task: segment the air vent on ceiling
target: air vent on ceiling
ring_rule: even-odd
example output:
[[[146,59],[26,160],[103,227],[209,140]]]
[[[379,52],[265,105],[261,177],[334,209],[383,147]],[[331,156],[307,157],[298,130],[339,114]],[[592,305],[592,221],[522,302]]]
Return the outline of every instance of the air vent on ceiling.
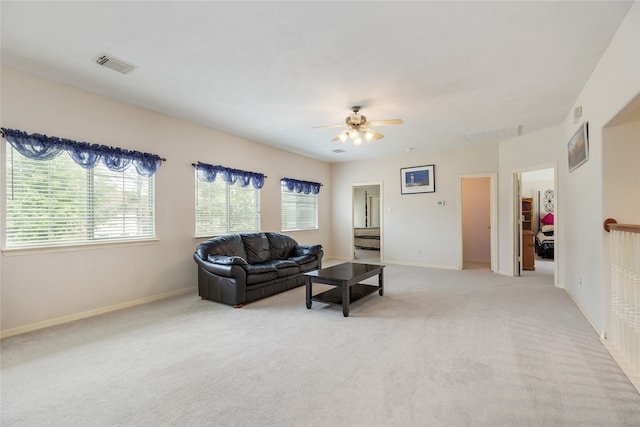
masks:
[[[514,138],[520,135],[521,129],[521,125],[508,128],[495,129],[465,133],[464,135],[465,139],[469,142],[484,142],[493,141],[510,138]]]
[[[332,152],[338,154],[346,152],[344,149],[335,149],[331,151],[334,151]]]
[[[136,68],[136,66],[125,62],[110,55],[105,53],[102,53],[93,59],[97,64],[121,73],[126,74],[130,72]]]

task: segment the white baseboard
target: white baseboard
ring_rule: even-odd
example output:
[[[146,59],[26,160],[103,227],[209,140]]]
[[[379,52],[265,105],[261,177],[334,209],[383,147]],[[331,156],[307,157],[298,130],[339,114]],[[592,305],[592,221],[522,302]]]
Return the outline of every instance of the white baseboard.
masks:
[[[600,331],[598,328],[589,316],[586,311],[581,305],[568,288],[559,285],[558,287],[564,290],[568,294],[571,299],[581,312],[582,314],[600,338],[601,339],[605,339],[605,335],[604,331]]]
[[[149,297],[142,298],[122,303],[73,314],[14,328],[0,331],[0,339],[2,339],[21,334],[74,321],[106,313],[123,309],[159,300],[164,299],[194,291],[198,288],[194,286]]]
[[[636,371],[632,365],[628,363],[623,354],[622,354],[608,339],[601,340],[606,349],[607,349],[614,360],[618,365],[639,393],[640,393],[640,372]]]
[[[488,264],[492,263],[490,259],[478,259],[468,258],[464,258],[464,262],[477,263]]]
[[[439,265],[419,263],[410,263],[393,260],[386,259],[382,262],[385,264],[389,264],[406,266],[419,267],[441,269],[458,270],[457,266],[445,265]],[[335,260],[351,262],[355,259],[348,257],[343,257],[334,256],[330,257],[326,257],[322,260]]]
[[[454,270],[458,270],[458,266],[446,265],[440,265],[420,263],[412,263],[394,260],[389,260],[385,259],[384,262],[386,264],[390,264],[406,266],[417,267],[430,268],[439,269]]]

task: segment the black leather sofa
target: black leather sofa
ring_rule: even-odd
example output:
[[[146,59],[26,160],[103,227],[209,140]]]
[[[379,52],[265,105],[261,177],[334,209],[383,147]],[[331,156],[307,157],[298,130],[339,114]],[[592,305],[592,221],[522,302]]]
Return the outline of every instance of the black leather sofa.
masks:
[[[198,291],[202,299],[207,299],[238,307],[244,304],[282,292],[304,284],[305,280],[303,273],[321,268],[321,261],[324,253],[321,245],[301,245],[288,235],[272,232],[230,234],[213,238],[199,244],[193,256],[198,266]]]

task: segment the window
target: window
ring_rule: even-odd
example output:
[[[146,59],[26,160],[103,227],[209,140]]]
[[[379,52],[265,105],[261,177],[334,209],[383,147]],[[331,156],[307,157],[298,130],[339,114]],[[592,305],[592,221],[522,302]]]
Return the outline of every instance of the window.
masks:
[[[287,183],[283,180],[281,183],[281,223],[282,231],[313,229],[318,229],[317,212],[317,194],[298,192],[294,189],[289,189]]]
[[[65,151],[51,160],[38,160],[25,157],[6,142],[6,224],[6,248],[41,247],[100,242],[148,239],[155,237],[154,216],[154,178],[139,175],[133,167],[117,172],[110,170],[101,163],[86,169],[80,166]]]
[[[201,237],[221,234],[260,231],[260,213],[259,209],[260,203],[260,191],[251,185],[242,186],[239,181],[233,184],[229,184],[223,179],[215,179],[209,183],[202,175],[202,171],[196,168],[196,237]]]

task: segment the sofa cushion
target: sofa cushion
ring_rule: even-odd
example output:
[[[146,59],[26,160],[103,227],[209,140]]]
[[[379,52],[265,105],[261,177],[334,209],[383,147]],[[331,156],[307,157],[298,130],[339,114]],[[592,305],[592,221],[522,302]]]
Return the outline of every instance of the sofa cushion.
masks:
[[[269,248],[269,241],[267,237],[264,233],[249,233],[241,235],[244,243],[244,247],[247,255],[246,261],[250,264],[257,264],[262,263],[271,259],[271,254]]]
[[[279,233],[271,232],[266,233],[269,240],[271,255],[271,259],[287,259],[292,253],[294,249],[297,245],[297,242],[291,237],[287,235]]]
[[[268,263],[278,269],[284,268],[297,266],[297,265],[294,261],[290,260],[274,260]]]
[[[299,256],[293,256],[288,258],[288,260],[294,262],[299,265],[300,265],[315,261],[317,257],[313,255],[303,255]]]
[[[270,263],[266,263],[264,264],[249,264],[244,267],[247,273],[246,283],[248,285],[265,282],[271,280],[278,278],[278,272],[277,268]]]
[[[205,243],[209,245],[209,254],[228,256],[237,256],[246,259],[246,254],[242,238],[237,234],[226,235],[217,237]]]
[[[244,266],[245,271],[246,269],[247,274],[259,274],[269,272],[276,272],[277,270],[275,266],[271,265],[271,263],[266,263],[268,264],[248,264]]]
[[[290,260],[275,260],[271,262],[276,268],[278,273],[278,277],[286,277],[294,275],[300,273],[300,268],[297,263]]]
[[[238,256],[211,255],[208,256],[208,261],[214,263],[222,265],[237,265],[246,266],[247,262],[245,259]]]

